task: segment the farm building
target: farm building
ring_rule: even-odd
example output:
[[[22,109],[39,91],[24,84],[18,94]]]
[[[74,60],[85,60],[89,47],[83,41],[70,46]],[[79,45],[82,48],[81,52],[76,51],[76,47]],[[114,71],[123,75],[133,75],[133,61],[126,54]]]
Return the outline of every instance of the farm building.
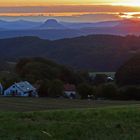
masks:
[[[76,96],[76,89],[75,85],[71,84],[65,84],[64,87],[64,95],[68,98],[75,98]]]
[[[26,82],[22,82],[16,83],[14,84],[4,91],[4,96],[15,96],[30,97],[37,97],[38,95],[36,90],[37,89],[33,87],[29,82],[25,81]]]
[[[115,78],[115,72],[90,72],[89,74],[89,78],[90,76],[92,79],[96,79],[94,78],[98,75],[106,75],[106,78],[112,80],[116,79]]]

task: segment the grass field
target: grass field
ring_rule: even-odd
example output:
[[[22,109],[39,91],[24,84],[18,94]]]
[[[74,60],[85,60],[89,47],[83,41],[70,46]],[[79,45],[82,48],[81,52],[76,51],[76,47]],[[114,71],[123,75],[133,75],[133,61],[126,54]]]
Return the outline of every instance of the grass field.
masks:
[[[12,97],[0,97],[0,111],[8,111],[23,112],[36,111],[40,111],[56,109],[71,109],[88,108],[93,108],[113,106],[127,105],[140,104],[140,101],[98,101],[78,100],[60,99],[41,98],[26,98],[18,97],[20,98]]]
[[[0,97],[0,111],[1,109],[0,118],[0,140],[140,140],[140,102],[136,102],[106,101],[89,101],[57,99],[48,99],[16,98],[4,98]]]

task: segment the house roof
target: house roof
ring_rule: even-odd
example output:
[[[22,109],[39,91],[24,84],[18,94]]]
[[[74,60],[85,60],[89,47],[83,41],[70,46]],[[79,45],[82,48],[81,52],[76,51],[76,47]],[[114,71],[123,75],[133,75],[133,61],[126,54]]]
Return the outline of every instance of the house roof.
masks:
[[[28,92],[36,89],[28,82],[26,81],[24,82],[15,83],[14,85],[18,88],[24,92]]]
[[[65,84],[64,86],[64,90],[67,91],[76,91],[76,89],[75,85],[71,84]]]

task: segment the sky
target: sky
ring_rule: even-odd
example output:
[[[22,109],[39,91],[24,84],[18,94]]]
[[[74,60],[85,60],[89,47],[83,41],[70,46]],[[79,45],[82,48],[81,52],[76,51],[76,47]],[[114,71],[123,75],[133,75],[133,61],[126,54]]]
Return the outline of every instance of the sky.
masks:
[[[138,2],[140,4],[139,0],[1,0],[0,5],[3,6],[37,6],[52,5],[68,5],[79,4],[77,5],[81,4],[79,5],[83,4],[86,5],[91,4],[89,5],[94,4],[104,4],[102,5],[107,4],[107,5],[110,4],[114,4],[127,5],[131,6],[129,5],[137,5]]]
[[[89,4],[95,4],[102,3],[100,4],[107,3],[117,2],[117,0],[107,0],[109,1],[105,0],[29,0],[31,1],[23,0],[11,0],[13,1],[9,0],[4,0],[6,1],[2,1],[1,0],[0,5],[5,6],[16,6],[14,5],[21,6],[26,6],[28,5],[33,6],[37,5],[35,6],[44,5],[59,5],[57,4],[62,5],[68,5],[79,4],[77,5],[82,4],[86,5]]]
[[[44,20],[47,18],[54,18],[65,21],[76,22],[93,22],[102,21],[113,20],[132,19],[139,20],[140,18],[140,0],[0,0],[0,19],[15,20],[19,19],[40,20]]]

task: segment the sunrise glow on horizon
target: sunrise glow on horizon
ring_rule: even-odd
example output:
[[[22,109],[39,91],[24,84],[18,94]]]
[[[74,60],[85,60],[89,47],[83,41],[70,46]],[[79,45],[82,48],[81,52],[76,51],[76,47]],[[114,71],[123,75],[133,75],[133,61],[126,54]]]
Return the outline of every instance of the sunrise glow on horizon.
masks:
[[[3,0],[5,1],[0,1],[0,17],[23,17],[23,18],[27,16],[30,17],[38,17],[36,16],[43,17],[55,17],[53,18],[61,17],[61,19],[65,18],[63,17],[70,18],[65,20],[72,20],[83,21],[92,21],[90,22],[99,21],[112,20],[131,19],[140,19],[140,0],[129,0],[28,0],[30,1],[24,0]]]
[[[3,1],[0,1],[0,7],[11,6],[41,6],[56,5],[115,5],[130,6],[140,6],[140,1],[138,0],[132,0],[134,1],[130,0],[75,0],[77,1],[73,0],[28,0],[30,1],[24,0],[7,0]]]

